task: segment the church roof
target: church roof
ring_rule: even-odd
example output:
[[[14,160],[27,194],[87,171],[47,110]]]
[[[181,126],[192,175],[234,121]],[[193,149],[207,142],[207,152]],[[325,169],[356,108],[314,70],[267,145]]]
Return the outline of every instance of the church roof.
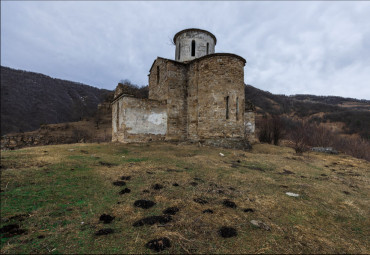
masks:
[[[178,36],[183,33],[193,31],[201,32],[205,33],[209,35],[214,39],[215,43],[216,46],[217,41],[216,37],[214,36],[216,35],[214,35],[208,31],[202,29],[194,28],[187,28],[189,29],[185,29],[180,31],[176,33],[173,39],[173,42],[176,43],[176,40],[177,36]]]

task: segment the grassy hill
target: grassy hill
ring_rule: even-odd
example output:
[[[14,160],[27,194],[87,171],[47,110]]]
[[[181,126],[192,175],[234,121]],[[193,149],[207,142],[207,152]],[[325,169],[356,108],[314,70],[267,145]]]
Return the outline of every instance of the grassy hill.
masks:
[[[182,144],[157,143],[141,144],[95,144],[91,143],[45,146],[1,152],[1,253],[157,253],[145,247],[149,241],[160,238],[170,241],[170,247],[164,248],[163,253],[369,253],[369,213],[370,209],[369,162],[344,155],[331,155],[310,153],[303,156],[295,155],[291,148],[263,144],[255,145],[251,152]],[[148,200],[156,203],[151,208],[145,209],[135,206],[137,200]],[[222,233],[231,237],[223,238],[220,231],[222,227],[234,228]],[[106,214],[115,218],[109,223],[104,224],[100,217],[108,222],[109,218]],[[297,193],[298,197],[287,196],[287,192]],[[250,223],[253,219],[261,222],[256,226]]]

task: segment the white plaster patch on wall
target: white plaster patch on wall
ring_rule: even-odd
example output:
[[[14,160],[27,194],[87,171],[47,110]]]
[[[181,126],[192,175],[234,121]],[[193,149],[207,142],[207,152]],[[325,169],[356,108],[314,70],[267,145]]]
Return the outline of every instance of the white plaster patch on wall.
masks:
[[[112,125],[113,133],[114,135],[117,131],[116,121],[118,120],[116,120],[117,114],[117,103],[114,103],[112,106]]]
[[[148,121],[156,125],[160,125],[163,121],[164,119],[168,119],[167,118],[166,114],[162,113],[153,113],[148,116]]]
[[[246,129],[248,133],[254,133],[255,131],[255,124],[254,126],[251,122],[247,122],[245,125]]]
[[[121,113],[125,110],[123,107],[123,101],[121,100],[120,99],[117,103],[118,117],[118,128],[117,126],[118,130],[119,130],[124,122],[124,114]]]
[[[152,112],[144,109],[136,108],[126,108],[125,113],[125,121],[126,127],[128,131],[127,132],[131,134],[148,134],[161,135],[165,135],[167,130],[167,113],[164,109],[162,112]]]

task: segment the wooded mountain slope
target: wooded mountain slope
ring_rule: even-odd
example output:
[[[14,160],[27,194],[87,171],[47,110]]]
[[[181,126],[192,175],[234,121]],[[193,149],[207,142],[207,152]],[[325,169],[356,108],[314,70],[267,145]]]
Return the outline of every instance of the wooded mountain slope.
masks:
[[[39,128],[41,124],[57,123],[78,121],[80,119],[94,115],[97,109],[97,105],[102,102],[109,91],[78,83],[54,78],[42,74],[13,69],[6,67],[1,67],[1,135],[9,133],[31,131]]]
[[[356,133],[366,139],[370,139],[370,100],[361,100],[350,98],[346,98],[334,96],[297,95],[290,96],[282,95],[276,95],[269,92],[258,89],[250,85],[246,85],[245,90],[245,94],[246,100],[250,100],[256,107],[257,113],[261,114],[282,115],[304,119],[308,119],[319,123],[324,122],[342,122],[344,125],[343,130],[345,133],[352,134]]]

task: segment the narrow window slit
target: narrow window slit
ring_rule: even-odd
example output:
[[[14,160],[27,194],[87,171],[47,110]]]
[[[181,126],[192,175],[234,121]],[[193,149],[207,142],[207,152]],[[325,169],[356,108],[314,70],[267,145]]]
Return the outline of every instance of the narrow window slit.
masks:
[[[178,51],[178,60],[180,60],[181,52],[181,45],[179,42]]]
[[[227,96],[226,99],[226,119],[229,119],[229,96]]]
[[[239,119],[239,115],[238,117],[239,113],[239,105],[238,96],[236,99],[236,119],[237,121]]]
[[[196,44],[195,46],[195,40],[192,40],[191,54],[191,56],[195,56],[195,48]]]

